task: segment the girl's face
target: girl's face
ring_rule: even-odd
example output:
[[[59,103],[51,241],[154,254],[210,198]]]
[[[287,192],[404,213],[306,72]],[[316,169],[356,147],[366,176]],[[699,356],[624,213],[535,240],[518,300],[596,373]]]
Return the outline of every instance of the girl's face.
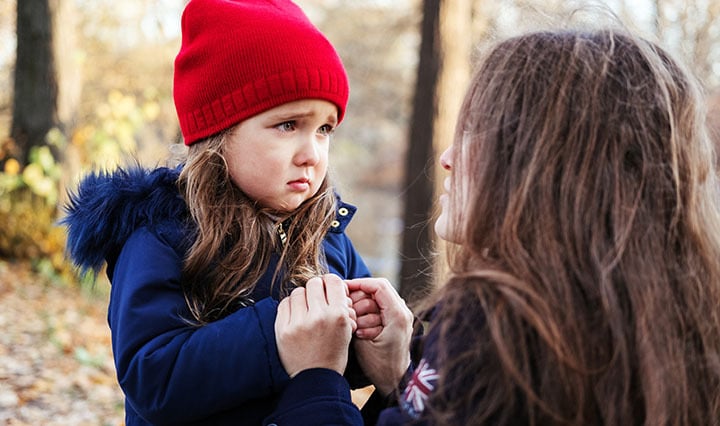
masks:
[[[247,119],[235,126],[228,134],[225,149],[225,155],[232,181],[249,197],[258,202],[260,206],[280,212],[291,212],[316,193],[327,173],[328,155],[330,136],[337,124],[337,107],[328,101],[312,99],[305,99],[284,104]]]

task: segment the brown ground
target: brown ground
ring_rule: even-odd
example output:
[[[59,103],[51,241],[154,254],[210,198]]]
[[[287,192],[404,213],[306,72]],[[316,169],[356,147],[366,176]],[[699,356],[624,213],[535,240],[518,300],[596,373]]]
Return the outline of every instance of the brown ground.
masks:
[[[53,282],[32,272],[27,263],[11,263],[0,260],[0,425],[124,425],[122,395],[115,379],[111,353],[109,332],[106,322],[106,299],[102,296],[85,294],[78,289]]]

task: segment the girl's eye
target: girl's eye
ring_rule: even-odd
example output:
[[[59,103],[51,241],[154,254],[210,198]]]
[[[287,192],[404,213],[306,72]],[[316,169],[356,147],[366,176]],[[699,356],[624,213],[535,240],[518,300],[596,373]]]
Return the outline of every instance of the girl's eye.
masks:
[[[328,124],[322,126],[318,129],[318,133],[324,135],[328,135],[332,134],[334,130],[333,126],[332,126]]]
[[[287,121],[274,126],[281,131],[285,132],[289,132],[294,130],[295,128],[295,122],[293,121]]]

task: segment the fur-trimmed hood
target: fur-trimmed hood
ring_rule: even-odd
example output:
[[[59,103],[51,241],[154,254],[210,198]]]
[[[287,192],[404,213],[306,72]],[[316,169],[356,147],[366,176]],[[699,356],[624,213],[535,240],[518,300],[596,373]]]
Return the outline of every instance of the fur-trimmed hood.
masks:
[[[73,263],[83,271],[93,270],[97,273],[106,261],[112,263],[127,240],[134,231],[142,227],[156,228],[161,226],[172,240],[175,249],[183,250],[189,247],[188,237],[193,231],[186,204],[178,189],[177,184],[181,168],[170,168],[162,167],[150,170],[135,165],[127,168],[119,168],[111,172],[94,172],[83,178],[75,191],[69,194],[70,201],[65,207],[66,215],[59,223],[67,227],[67,251]],[[337,207],[336,218],[328,232],[332,234],[342,234],[356,211],[356,207],[341,200],[336,192]]]
[[[74,264],[86,271],[92,269],[97,272],[108,258],[116,255],[133,232],[143,226],[154,226],[174,218],[179,223],[185,223],[188,214],[186,205],[178,190],[177,185],[180,169],[172,169],[163,167],[150,170],[137,166],[126,168],[120,168],[112,172],[95,172],[84,177],[75,191],[70,193],[70,202],[65,206],[66,216],[59,222],[67,228],[67,250]]]

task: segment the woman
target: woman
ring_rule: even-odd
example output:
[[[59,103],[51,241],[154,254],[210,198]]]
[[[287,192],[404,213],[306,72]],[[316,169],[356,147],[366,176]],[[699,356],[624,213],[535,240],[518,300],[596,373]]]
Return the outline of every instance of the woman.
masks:
[[[454,143],[439,159],[450,173],[435,229],[439,236],[453,243],[449,249],[450,278],[430,301],[429,328],[418,347],[423,353],[399,386],[398,405],[382,412],[379,424],[605,424],[609,425],[710,424],[720,417],[720,201],[713,148],[706,134],[702,97],[697,83],[668,53],[655,44],[618,30],[604,29],[593,31],[548,31],[531,33],[500,42],[485,55],[466,95]],[[383,329],[374,342],[405,344],[388,333],[400,329],[385,319],[403,308],[381,294],[376,283],[356,286],[374,297],[383,311]],[[281,405],[275,413],[289,413]]]

